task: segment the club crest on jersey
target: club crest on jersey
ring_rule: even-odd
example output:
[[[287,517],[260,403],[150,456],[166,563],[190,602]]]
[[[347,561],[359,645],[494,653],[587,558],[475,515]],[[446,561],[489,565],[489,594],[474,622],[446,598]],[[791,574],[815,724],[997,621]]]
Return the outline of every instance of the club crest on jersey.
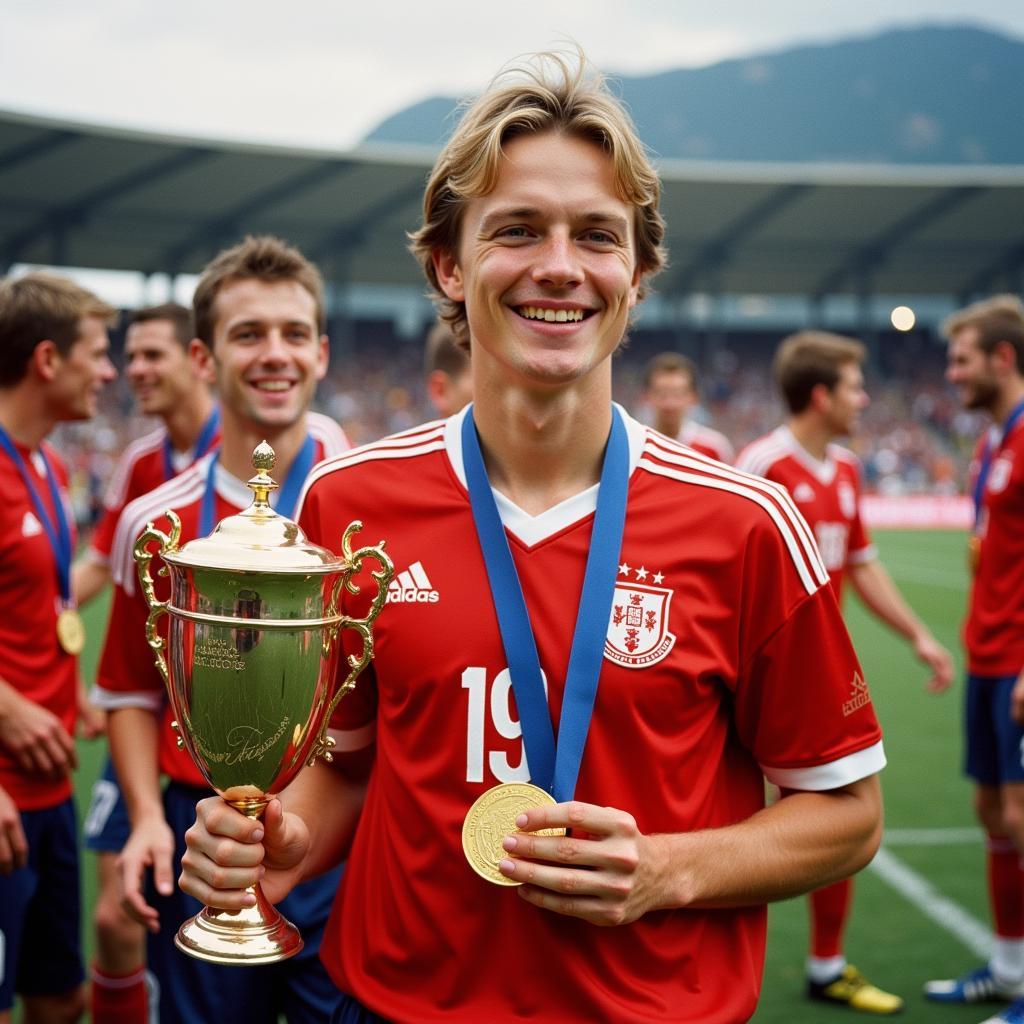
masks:
[[[670,602],[673,592],[669,589],[646,583],[649,577],[653,584],[660,584],[664,577],[660,572],[652,573],[643,566],[635,569],[624,563],[619,568],[620,579],[616,582],[604,652],[606,658],[624,667],[639,669],[658,663],[668,654],[674,645],[676,638],[668,629]]]

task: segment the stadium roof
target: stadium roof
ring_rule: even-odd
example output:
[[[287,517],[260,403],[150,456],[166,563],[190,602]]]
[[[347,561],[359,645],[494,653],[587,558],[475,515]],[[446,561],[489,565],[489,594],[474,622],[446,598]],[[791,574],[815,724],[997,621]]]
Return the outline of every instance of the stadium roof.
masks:
[[[405,250],[405,232],[418,225],[421,194],[435,152],[418,147],[365,146],[346,152],[235,144],[89,126],[0,111],[0,268],[31,263],[177,274],[197,271],[217,250],[251,232],[273,232],[296,244],[336,282],[421,285],[419,269]],[[1020,290],[1024,268],[1024,167],[745,164],[666,161],[661,164],[671,265],[656,285],[663,295],[710,293],[803,295],[814,298],[837,294],[942,295],[963,299],[994,288]]]

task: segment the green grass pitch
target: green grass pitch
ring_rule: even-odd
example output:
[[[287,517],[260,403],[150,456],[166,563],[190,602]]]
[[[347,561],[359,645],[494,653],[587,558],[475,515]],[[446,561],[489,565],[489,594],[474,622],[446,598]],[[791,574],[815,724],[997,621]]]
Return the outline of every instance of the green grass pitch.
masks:
[[[849,596],[847,618],[882,721],[889,765],[882,777],[886,803],[887,851],[940,894],[986,925],[983,848],[970,811],[970,788],[961,773],[962,749],[961,726],[962,672],[952,690],[938,697],[923,692],[924,670],[913,658],[907,645],[873,619]],[[875,982],[906,997],[908,1010],[898,1018],[906,1024],[976,1022],[987,1015],[986,1008],[949,1008],[926,1004],[920,993],[923,980],[952,975],[977,964],[977,955],[874,871],[858,875],[846,953]],[[951,531],[879,531],[876,538],[883,561],[914,608],[962,663],[958,639],[968,583],[964,534]],[[803,997],[803,964],[806,953],[806,901],[802,899],[772,906],[763,996],[754,1020],[759,1024],[819,1024],[858,1018],[848,1010],[808,1003]],[[81,743],[77,788],[80,812],[87,805],[89,789],[104,752],[99,743]],[[105,600],[86,610],[90,641],[82,663],[85,679],[92,681],[106,613]],[[88,852],[83,859],[85,893],[84,940],[87,950],[93,948],[89,917],[95,894],[95,866]],[[920,830],[943,830],[928,833],[922,843]]]

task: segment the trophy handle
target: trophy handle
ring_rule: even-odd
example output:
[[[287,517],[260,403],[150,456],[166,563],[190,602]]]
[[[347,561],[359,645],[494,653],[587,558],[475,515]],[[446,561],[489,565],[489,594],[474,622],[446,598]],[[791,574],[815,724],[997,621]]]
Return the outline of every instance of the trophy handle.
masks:
[[[362,529],[362,522],[356,519],[346,528],[342,540],[342,554],[347,564],[331,602],[331,614],[336,613],[341,587],[353,594],[358,594],[361,588],[353,582],[353,577],[360,572],[365,558],[373,558],[381,567],[370,574],[377,584],[377,591],[366,614],[361,618],[343,616],[337,625],[327,632],[324,642],[325,654],[341,629],[353,629],[360,635],[362,642],[360,654],[348,656],[349,673],[331,700],[308,763],[312,765],[319,755],[329,762],[333,760],[331,750],[335,741],[327,735],[330,721],[340,700],[354,688],[358,676],[374,656],[373,624],[385,604],[389,585],[394,575],[394,564],[384,550],[385,540],[376,545],[363,547],[353,552],[351,548],[352,537]]]
[[[142,591],[150,611],[146,623],[146,638],[155,655],[155,663],[166,686],[169,687],[169,676],[164,651],[166,643],[157,630],[157,622],[162,615],[167,614],[169,601],[158,601],[149,567],[153,556],[148,546],[151,541],[159,542],[159,555],[177,550],[182,522],[173,510],[166,510],[165,515],[172,527],[169,535],[156,528],[152,522],[147,523],[146,529],[139,535],[133,550]],[[165,564],[158,571],[160,575],[167,576],[167,568]]]

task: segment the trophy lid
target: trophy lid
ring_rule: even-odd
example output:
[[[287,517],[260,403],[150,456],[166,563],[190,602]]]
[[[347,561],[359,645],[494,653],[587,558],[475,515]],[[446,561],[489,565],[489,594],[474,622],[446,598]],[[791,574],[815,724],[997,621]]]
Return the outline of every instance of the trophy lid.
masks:
[[[244,511],[220,521],[209,536],[193,539],[177,551],[162,553],[164,560],[176,566],[264,573],[326,573],[337,570],[345,560],[331,551],[309,542],[297,524],[274,510],[269,503],[269,494],[279,486],[269,475],[277,458],[272,448],[265,440],[253,451],[252,463],[256,473],[246,484],[253,492],[253,501]]]

